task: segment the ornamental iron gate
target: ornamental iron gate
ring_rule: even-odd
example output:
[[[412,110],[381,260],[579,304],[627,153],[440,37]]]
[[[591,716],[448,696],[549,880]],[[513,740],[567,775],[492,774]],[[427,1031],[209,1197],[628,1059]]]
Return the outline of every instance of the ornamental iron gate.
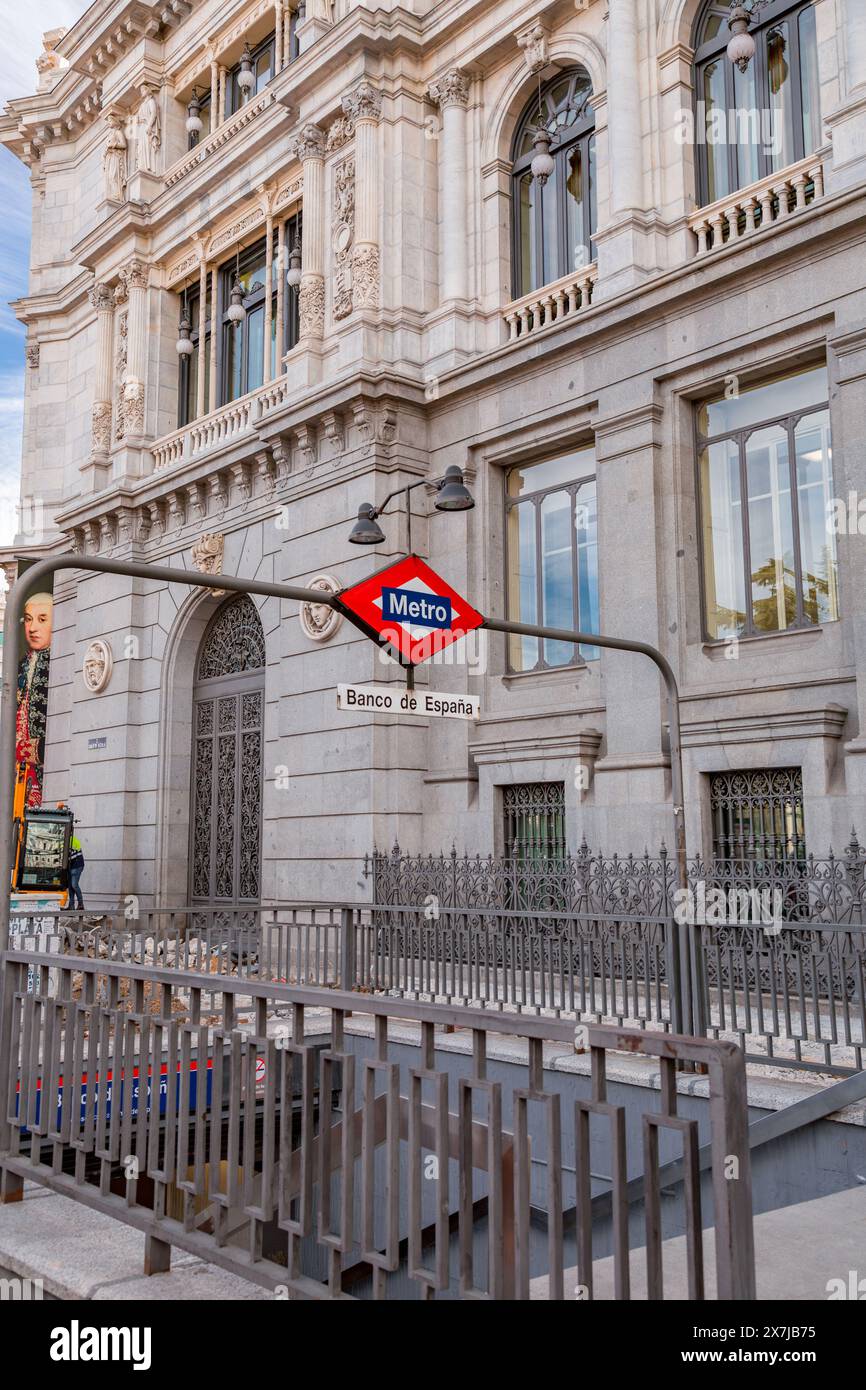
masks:
[[[257,903],[260,896],[261,846],[261,798],[263,739],[265,643],[261,622],[253,601],[246,595],[231,600],[218,610],[203,637],[193,699],[192,810],[190,901],[195,905]]]

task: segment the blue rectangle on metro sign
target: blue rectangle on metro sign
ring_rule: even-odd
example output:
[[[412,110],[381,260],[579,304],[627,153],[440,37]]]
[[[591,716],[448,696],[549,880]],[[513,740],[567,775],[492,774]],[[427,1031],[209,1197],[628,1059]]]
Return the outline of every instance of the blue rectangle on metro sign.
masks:
[[[405,588],[382,587],[382,617],[386,622],[401,623],[434,629],[450,628],[452,624],[451,598]]]

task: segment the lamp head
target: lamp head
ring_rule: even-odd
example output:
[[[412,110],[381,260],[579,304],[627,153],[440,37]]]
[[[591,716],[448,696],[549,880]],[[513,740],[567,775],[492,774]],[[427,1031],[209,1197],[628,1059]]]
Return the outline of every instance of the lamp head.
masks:
[[[438,511],[461,511],[473,509],[475,505],[474,500],[464,483],[462,470],[457,465],[452,465],[447,468],[443,479],[439,485],[434,505]]]
[[[358,545],[376,545],[382,543],[385,539],[384,533],[377,524],[375,508],[369,503],[362,503],[358,511],[358,518],[349,536],[349,542]]]

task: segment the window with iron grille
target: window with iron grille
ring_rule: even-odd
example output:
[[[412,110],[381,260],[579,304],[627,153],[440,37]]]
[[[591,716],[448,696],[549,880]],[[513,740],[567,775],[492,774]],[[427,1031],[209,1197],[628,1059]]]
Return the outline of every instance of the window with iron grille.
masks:
[[[801,768],[790,768],[715,773],[710,775],[710,791],[714,859],[744,863],[751,861],[795,862],[805,859],[803,790]]]
[[[503,789],[504,828],[506,854],[516,854],[521,860],[546,861],[565,858],[565,813],[564,782],[543,782],[511,785]]]

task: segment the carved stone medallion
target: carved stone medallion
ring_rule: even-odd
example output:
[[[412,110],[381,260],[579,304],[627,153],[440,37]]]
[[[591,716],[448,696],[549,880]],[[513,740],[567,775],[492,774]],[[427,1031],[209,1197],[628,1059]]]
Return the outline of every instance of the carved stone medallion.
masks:
[[[314,641],[321,642],[329,640],[339,629],[343,621],[343,615],[325,604],[305,603],[300,607],[299,620],[303,631],[307,637]],[[331,594],[338,592],[342,586],[336,578],[330,575],[318,574],[305,587],[314,590],[318,589]]]
[[[90,643],[85,653],[83,664],[83,674],[85,687],[89,693],[96,694],[101,693],[107,686],[111,677],[113,666],[113,655],[109,644],[101,639],[96,639]]]

